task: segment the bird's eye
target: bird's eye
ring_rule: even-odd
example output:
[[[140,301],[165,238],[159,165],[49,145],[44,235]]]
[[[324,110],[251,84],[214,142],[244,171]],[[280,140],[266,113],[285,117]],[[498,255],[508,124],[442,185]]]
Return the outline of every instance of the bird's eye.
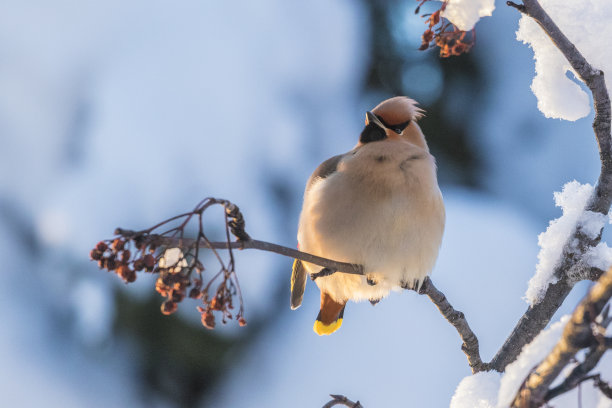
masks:
[[[401,134],[404,130],[410,123],[410,121],[408,121],[400,124],[389,126],[389,128],[398,134]]]

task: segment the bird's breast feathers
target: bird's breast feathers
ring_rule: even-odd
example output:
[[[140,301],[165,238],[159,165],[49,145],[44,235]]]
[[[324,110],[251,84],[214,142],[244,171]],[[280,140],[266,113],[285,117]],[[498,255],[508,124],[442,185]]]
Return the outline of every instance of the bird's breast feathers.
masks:
[[[444,226],[444,207],[436,179],[435,161],[428,151],[406,142],[392,142],[370,143],[343,155],[337,162],[335,172],[327,173],[325,178],[314,179],[305,192],[304,203],[298,231],[298,241],[303,251],[340,261],[364,264],[366,274],[375,281],[377,285],[368,285],[364,277],[345,274],[337,274],[317,279],[317,284],[337,300],[377,299],[385,296],[389,290],[405,283],[410,285],[415,281],[422,281],[433,268],[440,244]],[[304,264],[309,273],[318,272],[320,267],[310,264]]]

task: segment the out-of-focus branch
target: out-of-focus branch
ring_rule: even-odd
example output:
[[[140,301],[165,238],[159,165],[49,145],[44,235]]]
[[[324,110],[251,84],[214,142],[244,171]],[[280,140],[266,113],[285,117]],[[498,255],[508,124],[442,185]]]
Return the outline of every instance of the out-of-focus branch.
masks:
[[[530,374],[524,382],[512,403],[512,407],[533,408],[542,406],[546,401],[546,396],[550,386],[562,370],[581,349],[598,345],[598,339],[594,330],[596,319],[602,312],[606,304],[612,296],[612,268],[599,279],[599,280],[580,303],[572,315],[570,320],[565,327],[561,338],[550,353]],[[597,355],[591,353],[592,360],[588,364],[594,366],[598,360]]]
[[[437,289],[429,278],[426,278],[420,288],[418,293],[427,295],[436,306],[445,319],[454,326],[463,341],[462,347],[462,351],[467,355],[468,361],[473,373],[489,370],[488,364],[483,362],[480,356],[478,339],[471,329],[463,313],[453,308],[443,293]]]
[[[549,401],[560,395],[570,391],[589,378],[588,373],[594,369],[607,350],[606,346],[598,345],[589,350],[582,363],[573,368],[570,373],[561,384],[550,389],[546,394],[544,398],[545,401]]]
[[[342,395],[330,394],[332,400],[325,404],[322,408],[330,408],[338,405],[347,407],[352,408],[364,408],[359,401],[354,402],[350,400],[346,397]]]
[[[594,69],[542,8],[537,0],[524,0],[521,6],[510,1],[506,3],[535,20],[566,58],[581,80],[589,87],[593,96],[595,111],[593,127],[598,144],[601,163],[601,172],[596,186],[585,210],[605,214],[609,212],[612,199],[612,142],[610,122],[611,112],[610,100],[602,71]],[[524,346],[532,341],[539,332],[545,327],[571,290],[576,281],[570,272],[578,268],[585,251],[599,242],[601,234],[594,239],[587,237],[577,225],[564,247],[562,257],[554,271],[557,282],[549,286],[541,302],[529,307],[491,362],[491,368],[501,372],[510,363],[515,360]],[[584,279],[592,279],[598,273],[587,273]]]

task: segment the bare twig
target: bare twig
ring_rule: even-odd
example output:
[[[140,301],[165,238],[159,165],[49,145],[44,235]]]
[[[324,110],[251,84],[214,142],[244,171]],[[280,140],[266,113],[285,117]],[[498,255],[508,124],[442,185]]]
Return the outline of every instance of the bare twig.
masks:
[[[257,240],[250,239],[246,241],[228,242],[224,241],[220,242],[201,242],[199,247],[211,249],[254,249],[272,252],[288,257],[298,259],[331,269],[329,270],[350,274],[363,275],[363,269],[361,265],[340,262],[314,255],[294,249],[276,244]],[[180,239],[175,237],[169,237],[156,234],[150,234],[144,239],[148,242],[169,247],[190,246],[194,244],[196,240],[187,238]],[[141,232],[118,228],[116,230],[117,234],[127,237],[137,236]]]
[[[570,373],[561,384],[548,390],[544,398],[545,401],[549,401],[573,389],[586,380],[592,378],[587,375],[592,370],[593,370],[603,356],[607,349],[606,347],[599,345],[598,346],[591,348],[585,357],[583,362],[572,369]]]
[[[594,380],[594,386],[598,388],[607,398],[612,399],[612,388],[609,383],[605,382],[606,381],[601,380],[600,374],[597,374],[590,377]]]
[[[446,298],[444,294],[435,287],[431,279],[426,278],[423,283],[418,293],[427,295],[436,306],[445,319],[454,326],[463,341],[462,347],[462,351],[467,355],[468,361],[473,373],[489,370],[488,364],[482,361],[479,352],[479,344],[478,339],[471,329],[463,313],[453,308]]]
[[[566,58],[579,77],[589,88],[593,95],[595,114],[593,126],[599,149],[601,164],[601,172],[594,192],[585,210],[608,214],[612,200],[612,139],[610,133],[610,119],[611,113],[610,100],[602,71],[594,69],[561,31],[536,0],[524,0],[522,6],[508,1],[509,6],[513,7],[536,21]],[[554,271],[554,276],[558,279],[557,283],[550,285],[541,302],[529,307],[501,348],[491,361],[491,368],[501,372],[510,363],[515,360],[524,346],[532,341],[539,332],[545,327],[571,290],[575,282],[569,271],[576,269],[586,250],[599,242],[601,234],[594,239],[589,238],[577,226],[564,247],[561,260]],[[591,278],[592,274],[585,277]]]
[[[581,349],[598,345],[597,337],[593,331],[593,325],[612,295],[612,268],[599,279],[599,280],[580,303],[572,315],[570,320],[565,327],[561,338],[547,357],[531,373],[527,378],[513,401],[512,407],[539,407],[545,403],[548,390],[561,371]],[[595,365],[598,360],[594,358],[589,364]]]
[[[332,394],[329,395],[332,397],[332,400],[325,404],[322,408],[329,408],[333,407],[337,405],[342,405],[351,408],[363,408],[359,401],[353,402],[346,397],[342,395]]]

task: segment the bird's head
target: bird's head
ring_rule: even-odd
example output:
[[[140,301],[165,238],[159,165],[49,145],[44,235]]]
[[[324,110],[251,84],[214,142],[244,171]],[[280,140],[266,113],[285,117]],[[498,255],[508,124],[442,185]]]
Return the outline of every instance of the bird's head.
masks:
[[[426,148],[426,145],[420,129],[416,123],[417,120],[423,116],[424,112],[421,108],[417,107],[417,102],[404,96],[400,96],[384,100],[372,110],[366,113],[365,127],[360,135],[359,144],[361,145],[372,142],[387,140],[400,140],[404,139]]]

